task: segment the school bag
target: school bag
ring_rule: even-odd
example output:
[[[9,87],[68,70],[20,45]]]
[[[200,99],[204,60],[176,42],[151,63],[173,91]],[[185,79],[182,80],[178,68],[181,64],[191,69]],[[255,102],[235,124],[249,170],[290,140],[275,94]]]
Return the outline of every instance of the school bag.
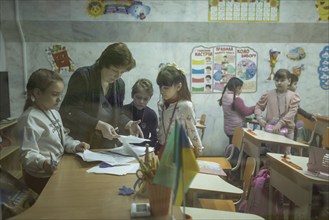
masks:
[[[227,159],[231,154],[232,149],[233,151],[233,155],[231,159],[229,160],[231,164],[232,167],[235,167],[237,165],[239,157],[239,152],[240,152],[238,148],[233,145],[235,144],[228,144],[225,148],[224,154]],[[240,169],[238,169],[236,170],[231,172],[231,176],[230,177],[232,181],[235,181],[240,179]]]
[[[270,174],[270,170],[266,168],[261,168],[258,173],[253,179],[251,183],[251,187],[248,200],[248,204],[243,207],[240,206],[239,211],[243,211],[254,214],[267,218],[269,211],[269,196]],[[277,192],[273,192],[273,197],[276,198],[274,203],[273,201],[273,206],[275,207],[273,215],[277,217],[283,217],[283,198],[282,194],[276,191]]]

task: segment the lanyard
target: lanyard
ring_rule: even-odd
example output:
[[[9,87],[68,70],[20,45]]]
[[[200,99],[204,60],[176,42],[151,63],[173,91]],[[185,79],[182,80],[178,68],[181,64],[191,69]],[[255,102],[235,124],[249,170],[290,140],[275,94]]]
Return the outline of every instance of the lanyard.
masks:
[[[171,126],[175,112],[177,107],[178,101],[177,101],[174,108],[172,115],[170,119],[169,125],[167,129],[167,131],[166,131],[164,123],[164,113],[163,115],[164,109],[162,112],[162,124],[165,134],[165,141],[167,141],[167,137],[169,132],[169,130]]]

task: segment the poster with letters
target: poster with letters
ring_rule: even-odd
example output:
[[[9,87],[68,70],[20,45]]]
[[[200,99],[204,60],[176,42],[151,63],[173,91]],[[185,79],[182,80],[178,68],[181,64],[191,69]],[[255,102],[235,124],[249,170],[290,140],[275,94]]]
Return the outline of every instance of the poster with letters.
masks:
[[[192,93],[217,93],[222,92],[229,79],[233,77],[237,77],[244,81],[244,85],[241,92],[256,92],[257,86],[257,68],[258,54],[254,49],[247,47],[238,47],[227,45],[222,46],[206,47],[200,46],[193,48],[191,55],[191,89]]]

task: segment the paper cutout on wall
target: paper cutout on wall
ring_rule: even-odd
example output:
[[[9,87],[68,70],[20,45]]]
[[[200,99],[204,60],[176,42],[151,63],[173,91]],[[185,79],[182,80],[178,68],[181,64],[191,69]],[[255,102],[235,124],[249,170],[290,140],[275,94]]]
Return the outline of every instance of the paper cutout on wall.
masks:
[[[292,69],[292,73],[298,77],[300,77],[302,73],[302,70],[304,70],[304,64],[300,64],[302,65],[294,66]]]
[[[222,46],[217,46],[208,48],[200,46],[193,48],[191,55],[191,84],[192,92],[197,93],[223,92],[224,87],[231,77],[236,76],[244,81],[243,92],[256,92],[257,72],[257,60],[258,56],[256,51],[248,47]]]
[[[297,47],[295,48],[290,50],[288,54],[286,55],[287,57],[288,58],[292,60],[301,60],[305,58],[306,56],[306,54],[303,48],[299,47]]]
[[[86,6],[87,12],[90,16],[96,17],[101,16],[105,14],[129,14],[136,18],[143,21],[150,12],[150,7],[145,5],[140,1],[136,0],[88,0],[88,2]]]
[[[325,90],[329,90],[329,45],[326,45],[320,53],[320,64],[318,68],[319,77],[320,83],[320,87]]]
[[[329,20],[329,0],[317,0],[315,5],[317,9],[319,16],[318,20],[325,20],[323,21]]]
[[[270,49],[269,52],[270,60],[269,60],[271,71],[269,77],[268,76],[267,80],[272,80],[274,75],[274,69],[278,60],[278,56],[280,53],[281,52],[276,49]]]
[[[218,0],[209,0],[208,15],[208,21],[233,22],[237,21],[238,22],[279,22],[279,0]]]
[[[47,54],[48,59],[52,66],[53,71],[58,72],[56,73],[61,73],[64,71],[70,72],[74,72],[75,70],[74,63],[70,57],[66,49],[66,47],[59,44],[55,44],[45,50]]]

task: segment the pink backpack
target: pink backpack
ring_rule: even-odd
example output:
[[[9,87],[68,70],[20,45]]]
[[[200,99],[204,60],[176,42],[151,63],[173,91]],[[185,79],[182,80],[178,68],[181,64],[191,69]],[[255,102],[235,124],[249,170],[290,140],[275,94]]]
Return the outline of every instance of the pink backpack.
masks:
[[[270,174],[270,170],[263,167],[253,179],[251,184],[251,188],[248,200],[248,203],[245,212],[255,214],[263,217],[266,218],[268,217],[269,207],[269,194]],[[282,208],[283,199],[282,194],[277,193],[279,192],[274,192],[272,197],[276,197],[275,207],[275,212],[277,213],[272,213],[276,216],[282,216],[283,218],[283,206]]]

